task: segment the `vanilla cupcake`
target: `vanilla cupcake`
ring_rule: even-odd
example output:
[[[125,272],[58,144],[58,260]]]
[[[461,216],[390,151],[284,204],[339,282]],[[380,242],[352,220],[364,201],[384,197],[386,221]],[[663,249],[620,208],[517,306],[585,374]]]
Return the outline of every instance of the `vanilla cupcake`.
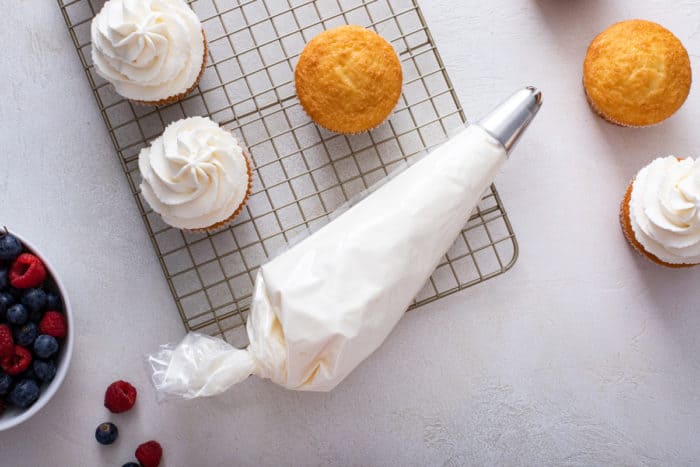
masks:
[[[672,268],[688,267],[700,264],[700,160],[684,159],[669,156],[657,159],[641,170],[629,185],[620,210],[620,220],[625,237],[636,250],[655,263]]]
[[[301,54],[295,70],[295,84],[298,97],[305,112],[319,125],[331,131],[347,134],[352,134],[367,131],[381,124],[391,113],[398,102],[402,89],[402,70],[400,61],[391,44],[374,32],[359,26],[346,25],[330,29],[319,34],[307,44]]]
[[[584,62],[583,81],[585,91],[591,108],[606,120],[620,125],[637,127],[656,124],[670,117],[682,106],[689,94],[691,83],[691,68],[688,54],[682,43],[673,33],[656,23],[642,20],[630,20],[614,24],[597,36],[589,46]]]
[[[202,26],[196,15],[184,0],[108,0],[91,22],[92,60],[98,74],[111,83],[119,94],[135,102],[151,105],[163,105],[174,102],[184,97],[196,87],[205,68],[207,48]]]
[[[224,226],[235,218],[242,210],[250,194],[252,179],[250,162],[243,149],[232,135],[210,119],[202,117],[191,117],[171,123],[160,137],[156,138],[149,147],[143,148],[139,155],[139,168],[142,176],[141,191],[143,197],[152,208],[168,224],[177,228],[196,231],[212,231]]]

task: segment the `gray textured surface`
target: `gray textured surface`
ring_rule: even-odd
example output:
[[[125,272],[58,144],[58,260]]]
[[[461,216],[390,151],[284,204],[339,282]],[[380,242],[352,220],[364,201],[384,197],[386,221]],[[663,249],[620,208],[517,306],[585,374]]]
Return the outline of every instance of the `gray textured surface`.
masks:
[[[0,220],[29,237],[50,256],[72,293],[79,333],[71,372],[55,400],[30,422],[0,435],[1,465],[43,465],[51,457],[55,465],[119,465],[129,459],[139,441],[158,438],[166,448],[166,465],[308,465],[625,464],[678,465],[699,463],[700,308],[700,270],[669,271],[644,262],[627,247],[617,224],[618,204],[630,177],[657,154],[698,155],[700,108],[696,86],[683,110],[666,124],[647,130],[626,130],[603,123],[589,112],[580,88],[580,66],[588,41],[609,23],[634,16],[657,20],[673,30],[685,43],[696,65],[700,57],[700,2],[628,1],[497,0],[493,2],[424,0],[422,5],[467,113],[474,118],[520,85],[534,83],[545,91],[545,107],[497,182],[521,243],[521,259],[508,274],[408,314],[382,348],[331,394],[296,394],[252,378],[224,396],[204,401],[157,404],[142,369],[142,356],[162,343],[181,338],[182,327],[54,1],[24,0],[5,9],[0,19],[2,84],[1,121]],[[116,378],[132,379],[142,391],[134,413],[108,417],[101,400],[105,386]],[[110,417],[120,426],[121,436],[115,447],[101,448],[92,439],[95,425]]]

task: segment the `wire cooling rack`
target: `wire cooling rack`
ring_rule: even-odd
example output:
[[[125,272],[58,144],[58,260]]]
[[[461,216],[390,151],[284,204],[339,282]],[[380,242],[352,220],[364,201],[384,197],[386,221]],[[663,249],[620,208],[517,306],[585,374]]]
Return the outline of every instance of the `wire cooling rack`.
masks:
[[[105,0],[57,0],[60,7],[169,286],[186,329],[218,335],[235,344],[245,343],[245,322],[257,268],[298,237],[327,221],[328,215],[346,201],[441,142],[466,119],[416,0],[194,0],[189,3],[203,23],[210,50],[207,65],[197,90],[178,103],[159,108],[136,105],[118,96],[110,85],[97,75],[91,63],[90,22]],[[229,228],[210,234],[188,233],[168,227],[140,196],[137,160],[140,149],[160,134],[169,122],[193,115],[207,115],[245,141],[255,165],[253,191],[246,208]],[[393,44],[401,59],[404,73],[403,95],[390,120],[371,132],[355,136],[338,135],[317,127],[303,112],[295,95],[293,70],[303,45],[322,30],[342,24],[357,24],[373,29]],[[503,273],[515,263],[518,251],[514,233],[495,187],[491,186],[467,223],[465,229],[414,302],[414,308]]]

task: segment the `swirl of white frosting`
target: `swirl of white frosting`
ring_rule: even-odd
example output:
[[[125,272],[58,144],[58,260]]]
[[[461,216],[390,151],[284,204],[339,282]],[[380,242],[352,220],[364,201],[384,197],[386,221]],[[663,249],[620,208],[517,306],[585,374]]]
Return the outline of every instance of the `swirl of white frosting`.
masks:
[[[690,158],[680,160],[673,156],[656,159],[638,173],[633,184],[630,206],[630,222],[636,238],[645,250],[666,263],[675,264],[700,264],[700,159],[696,161]]]
[[[184,93],[196,82],[203,65],[205,48],[202,27],[196,15],[183,0],[109,0],[91,22],[92,50],[92,59],[98,73],[113,85],[119,94],[129,99],[143,101],[156,101]]]
[[[155,139],[150,146],[142,149],[139,155],[139,168],[142,176],[141,191],[144,198],[166,223],[178,228],[193,229],[207,228],[230,217],[246,199],[249,183],[249,175],[246,157],[237,141],[230,133],[208,118],[193,117],[177,121],[169,125],[161,136]]]

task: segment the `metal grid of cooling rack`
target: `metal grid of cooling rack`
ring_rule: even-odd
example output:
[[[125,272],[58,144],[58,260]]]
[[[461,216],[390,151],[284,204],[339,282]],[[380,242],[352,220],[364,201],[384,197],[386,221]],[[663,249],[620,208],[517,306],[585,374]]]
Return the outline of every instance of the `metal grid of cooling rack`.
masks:
[[[233,343],[244,344],[245,334],[243,330],[257,268],[297,237],[320,226],[344,202],[441,142],[466,120],[416,0],[194,0],[189,2],[203,24],[210,48],[207,66],[197,90],[178,103],[159,108],[135,105],[119,96],[92,68],[90,49],[90,22],[105,0],[57,0],[74,43],[186,329],[218,335]],[[167,227],[139,195],[138,152],[172,121],[192,115],[207,115],[245,141],[255,165],[253,192],[244,211],[229,228],[210,234],[189,233]],[[354,136],[337,135],[315,126],[302,110],[295,95],[293,72],[299,54],[307,41],[326,28],[344,24],[358,24],[375,30],[394,45],[401,59],[405,77],[402,98],[390,119],[372,132]],[[413,303],[416,307],[506,272],[516,260],[518,251],[515,237],[495,187],[491,186],[456,242]]]

